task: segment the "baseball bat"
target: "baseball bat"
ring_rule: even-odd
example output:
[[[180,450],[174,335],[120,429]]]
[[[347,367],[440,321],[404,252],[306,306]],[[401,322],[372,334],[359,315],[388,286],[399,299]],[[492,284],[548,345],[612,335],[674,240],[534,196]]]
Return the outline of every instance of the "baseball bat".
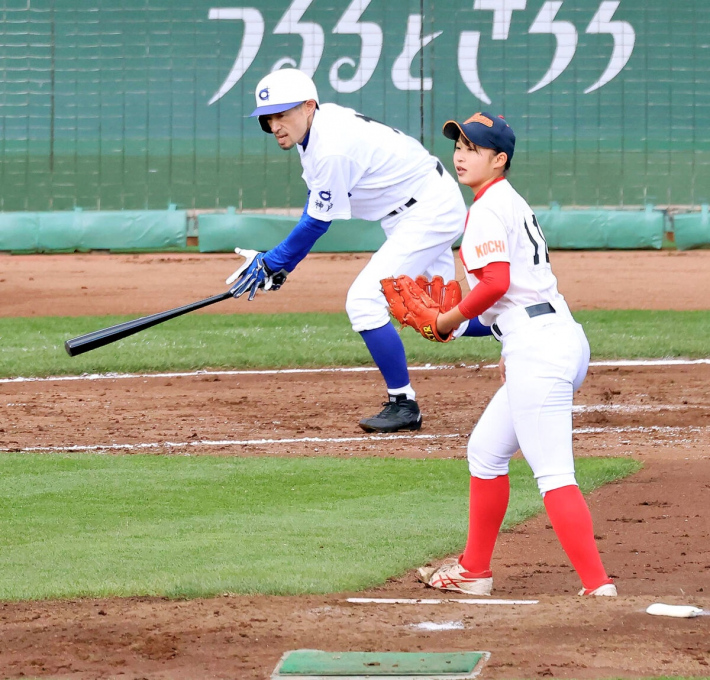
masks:
[[[65,349],[70,356],[76,356],[114,342],[174,318],[232,297],[232,293],[227,291],[217,295],[176,308],[154,314],[118,324],[70,339],[65,342]]]

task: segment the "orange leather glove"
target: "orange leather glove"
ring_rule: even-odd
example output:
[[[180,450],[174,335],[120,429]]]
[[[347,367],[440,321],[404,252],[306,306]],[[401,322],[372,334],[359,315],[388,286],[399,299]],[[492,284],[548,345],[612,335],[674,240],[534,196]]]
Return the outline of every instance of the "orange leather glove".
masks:
[[[460,284],[454,280],[445,283],[442,277],[438,275],[433,277],[430,281],[425,275],[419,275],[415,280],[416,284],[434,300],[439,306],[440,312],[443,313],[452,309],[462,301],[462,292]]]
[[[454,338],[452,333],[442,337],[436,329],[436,319],[440,313],[448,311],[458,304],[462,298],[461,288],[457,281],[451,281],[445,284],[439,275],[430,281],[422,275],[415,281],[405,274],[381,280],[382,290],[386,298],[392,314],[402,325],[410,326],[430,341],[447,342]]]

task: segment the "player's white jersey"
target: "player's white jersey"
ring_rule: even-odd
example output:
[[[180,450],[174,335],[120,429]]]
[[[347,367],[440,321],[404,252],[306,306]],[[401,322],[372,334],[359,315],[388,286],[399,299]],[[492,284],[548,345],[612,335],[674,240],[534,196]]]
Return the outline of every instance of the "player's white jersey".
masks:
[[[507,180],[501,178],[487,187],[470,208],[460,251],[460,256],[465,268],[469,285],[473,289],[479,281],[471,272],[491,262],[502,261],[510,263],[510,287],[503,297],[480,316],[482,323],[490,326],[500,314],[513,307],[528,306],[543,302],[564,301],[557,289],[557,281],[551,270],[547,245],[542,231],[532,210],[525,200],[516,192]]]
[[[311,192],[307,210],[311,217],[325,221],[354,218],[374,221],[379,220],[417,195],[427,176],[438,162],[417,140],[397,130],[348,108],[333,104],[323,104],[315,113],[305,150],[298,144],[303,170],[302,176]]]

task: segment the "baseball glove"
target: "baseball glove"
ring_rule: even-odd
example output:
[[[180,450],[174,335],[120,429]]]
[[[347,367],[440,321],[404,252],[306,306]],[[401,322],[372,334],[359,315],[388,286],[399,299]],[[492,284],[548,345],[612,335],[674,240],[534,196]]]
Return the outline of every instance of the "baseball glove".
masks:
[[[440,312],[443,313],[452,309],[460,303],[462,299],[462,291],[458,281],[452,280],[445,284],[443,279],[440,275],[434,276],[430,281],[425,275],[419,275],[415,280],[416,284],[434,300],[439,306]]]
[[[410,326],[430,341],[447,342],[454,338],[452,333],[442,338],[436,328],[436,319],[440,313],[448,311],[458,304],[462,298],[460,286],[457,281],[450,281],[445,285],[442,278],[437,276],[430,281],[425,277],[421,276],[415,281],[408,276],[402,275],[381,280],[382,289],[392,314],[401,324]]]

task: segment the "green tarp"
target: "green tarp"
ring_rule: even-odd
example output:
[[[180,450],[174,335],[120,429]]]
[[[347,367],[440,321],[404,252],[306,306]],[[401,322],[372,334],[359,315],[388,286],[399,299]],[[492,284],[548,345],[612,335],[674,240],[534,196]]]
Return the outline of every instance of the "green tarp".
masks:
[[[536,209],[536,215],[551,249],[628,249],[661,248],[666,227],[664,213],[650,208],[635,211],[605,210],[564,210],[554,207],[550,209]],[[199,247],[201,252],[225,252],[237,247],[266,251],[280,242],[296,224],[299,218],[258,214],[238,214],[231,208],[227,214],[208,214],[199,217]],[[327,233],[316,242],[313,252],[371,252],[377,250],[384,241],[384,234],[379,223],[351,220],[334,222]]]
[[[23,252],[44,252],[48,253],[86,251],[101,249],[110,250],[148,250],[185,248],[187,241],[187,220],[185,211],[172,208],[162,211],[81,211],[42,213],[0,213],[0,251]]]
[[[201,252],[222,252],[231,251],[236,247],[263,251],[272,248],[285,238],[298,221],[298,217],[238,213],[231,207],[226,214],[204,214],[199,217],[198,233],[199,237],[199,248]],[[374,252],[384,243],[385,237],[379,223],[359,220],[335,221],[326,233],[316,243],[312,252]]]
[[[0,251],[23,252],[70,252],[102,249],[131,251],[183,249],[187,243],[188,220],[186,211],[172,208],[164,211],[83,211],[36,213],[0,213]],[[710,245],[710,217],[706,204],[701,212],[676,215],[671,222],[665,212],[648,207],[643,210],[624,210],[536,208],[535,214],[550,249],[658,249],[662,247],[665,232],[674,229],[677,248],[686,249]],[[263,251],[272,248],[287,236],[298,220],[296,216],[238,213],[232,207],[225,213],[201,214],[197,219],[197,233],[200,252],[230,252],[236,247]],[[335,221],[313,248],[313,252],[375,252],[386,239],[379,223],[359,220]]]
[[[679,250],[684,250],[702,247],[710,245],[710,217],[707,204],[703,204],[700,213],[693,213],[673,215],[673,223],[674,239],[676,246]]]
[[[550,249],[602,250],[607,249],[661,249],[665,230],[665,217],[663,212],[653,210],[650,206],[641,211],[591,209],[585,210],[566,210],[555,207],[548,210],[536,210],[536,215]]]

